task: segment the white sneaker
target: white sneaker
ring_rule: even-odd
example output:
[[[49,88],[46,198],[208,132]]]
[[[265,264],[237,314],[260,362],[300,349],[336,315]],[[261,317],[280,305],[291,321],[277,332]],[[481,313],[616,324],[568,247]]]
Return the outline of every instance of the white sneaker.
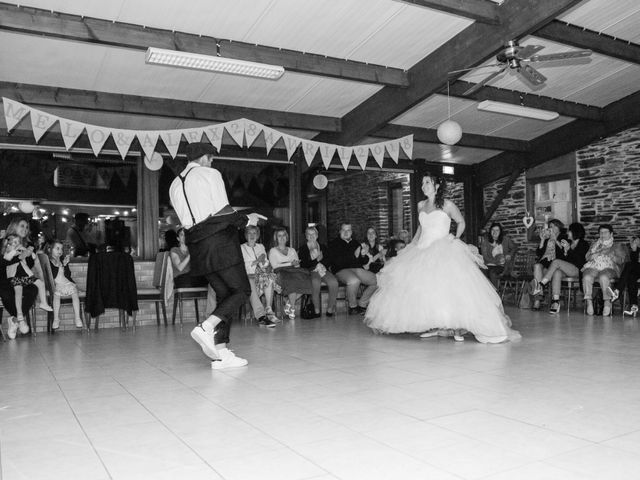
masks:
[[[464,342],[464,336],[460,335],[454,335],[453,337],[454,341],[459,342]]]
[[[81,318],[76,318],[75,320],[75,324],[76,328],[84,328],[84,326],[83,322]]]
[[[208,357],[213,360],[218,360],[219,356],[219,352],[216,349],[213,336],[215,332],[207,332],[201,325],[197,325],[191,332],[191,336],[201,347],[204,354]]]
[[[29,333],[29,327],[27,323],[24,319],[23,317],[18,317],[18,328],[20,332],[20,333],[25,334]]]
[[[436,336],[438,336],[439,332],[437,329],[435,330],[431,330],[423,333],[418,336],[421,338],[430,338]]]
[[[220,360],[214,361],[211,364],[211,368],[215,370],[220,370],[230,368],[234,368],[246,366],[249,362],[247,360],[236,356],[231,350],[224,348],[226,349],[220,349],[219,352]]]
[[[7,335],[9,339],[15,339],[18,329],[18,324],[15,320],[15,317],[9,317],[8,320],[8,326]]]
[[[619,290],[617,289],[613,289],[610,287],[608,287],[608,291],[611,297],[610,300],[611,302],[615,302],[619,297]]]
[[[50,306],[44,303],[41,303],[37,306],[41,309],[46,311],[51,312],[53,311],[53,308]]]
[[[60,324],[60,320],[61,319],[57,318],[53,320],[51,327],[53,330],[57,330],[59,328]]]

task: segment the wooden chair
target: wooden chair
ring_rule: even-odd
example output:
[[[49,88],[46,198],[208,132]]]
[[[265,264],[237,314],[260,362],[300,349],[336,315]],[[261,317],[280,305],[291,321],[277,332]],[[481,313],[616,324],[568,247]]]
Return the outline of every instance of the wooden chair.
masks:
[[[510,271],[501,276],[498,291],[502,301],[510,290],[513,294],[515,305],[519,305],[520,300],[524,292],[525,283],[533,280],[533,268],[536,258],[535,252],[526,252],[516,251],[513,260],[513,265]]]
[[[161,325],[160,318],[160,310],[161,308],[165,327],[168,325],[164,295],[164,281],[166,274],[168,252],[160,252],[156,255],[152,287],[138,288],[137,291],[137,297],[138,301],[150,301],[155,303],[157,325]],[[135,327],[135,320],[134,322],[134,329]]]
[[[181,329],[183,324],[183,304],[185,300],[193,300],[196,314],[196,324],[199,324],[199,313],[198,300],[207,299],[209,294],[209,286],[197,287],[189,287],[177,288],[174,286],[172,291],[173,301],[173,307],[172,324],[175,324],[177,311],[179,311],[179,319]],[[163,292],[167,285],[173,285],[173,273],[170,255],[167,255],[165,263],[166,267],[165,269],[166,273],[163,277]]]
[[[53,306],[55,287],[55,280],[53,275],[49,258],[45,253],[38,253],[38,258],[42,269],[47,296],[49,304]],[[85,318],[86,313],[84,308],[84,304],[86,295],[84,292],[78,291],[78,294],[80,302],[80,314],[83,324],[83,331],[87,325]],[[51,328],[54,316],[53,312],[47,312],[47,332],[53,332],[53,329]],[[64,305],[72,305],[72,297],[61,297],[60,300],[61,307]],[[34,336],[36,335],[35,328],[35,315],[34,317],[33,324],[34,328]]]

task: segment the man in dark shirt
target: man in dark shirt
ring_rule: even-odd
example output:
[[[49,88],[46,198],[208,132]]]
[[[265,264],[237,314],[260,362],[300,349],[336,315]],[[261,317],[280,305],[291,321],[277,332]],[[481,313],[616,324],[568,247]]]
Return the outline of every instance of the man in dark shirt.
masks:
[[[369,247],[365,244],[361,245],[352,238],[352,228],[350,224],[344,222],[341,226],[339,237],[331,241],[328,247],[329,259],[328,263],[333,272],[340,283],[346,285],[347,298],[349,306],[348,310],[349,314],[364,313],[371,296],[377,288],[376,275],[362,267],[368,262],[367,252]],[[358,303],[357,294],[361,283],[367,286]]]

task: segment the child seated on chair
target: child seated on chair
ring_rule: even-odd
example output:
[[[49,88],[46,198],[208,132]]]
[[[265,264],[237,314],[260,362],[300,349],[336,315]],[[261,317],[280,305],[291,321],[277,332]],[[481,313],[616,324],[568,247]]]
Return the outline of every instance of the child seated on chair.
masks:
[[[37,287],[40,300],[39,307],[44,310],[49,311],[53,311],[47,302],[44,282],[35,276],[32,270],[35,264],[37,256],[32,251],[25,259],[6,267],[6,272],[7,278],[14,289],[15,297],[15,303],[18,323],[24,322],[24,315],[22,311],[22,300],[23,286],[34,285]],[[2,250],[5,260],[10,260],[19,255],[27,251],[18,235],[10,234],[3,241]]]
[[[70,255],[63,255],[63,242],[55,240],[49,245],[49,257],[52,275],[55,283],[55,289],[53,297],[53,305],[54,319],[52,325],[52,329],[57,330],[60,324],[59,314],[61,303],[61,297],[66,297],[71,296],[73,308],[75,316],[75,326],[78,328],[83,328],[83,323],[81,315],[78,289],[74,281],[72,280],[69,265]]]

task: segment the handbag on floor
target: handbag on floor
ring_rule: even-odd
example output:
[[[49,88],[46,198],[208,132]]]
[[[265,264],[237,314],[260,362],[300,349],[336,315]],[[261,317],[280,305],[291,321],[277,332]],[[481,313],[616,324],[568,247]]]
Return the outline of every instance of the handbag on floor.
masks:
[[[300,315],[302,319],[311,319],[316,318],[315,310],[313,302],[310,295],[306,294],[302,296],[301,304]]]

